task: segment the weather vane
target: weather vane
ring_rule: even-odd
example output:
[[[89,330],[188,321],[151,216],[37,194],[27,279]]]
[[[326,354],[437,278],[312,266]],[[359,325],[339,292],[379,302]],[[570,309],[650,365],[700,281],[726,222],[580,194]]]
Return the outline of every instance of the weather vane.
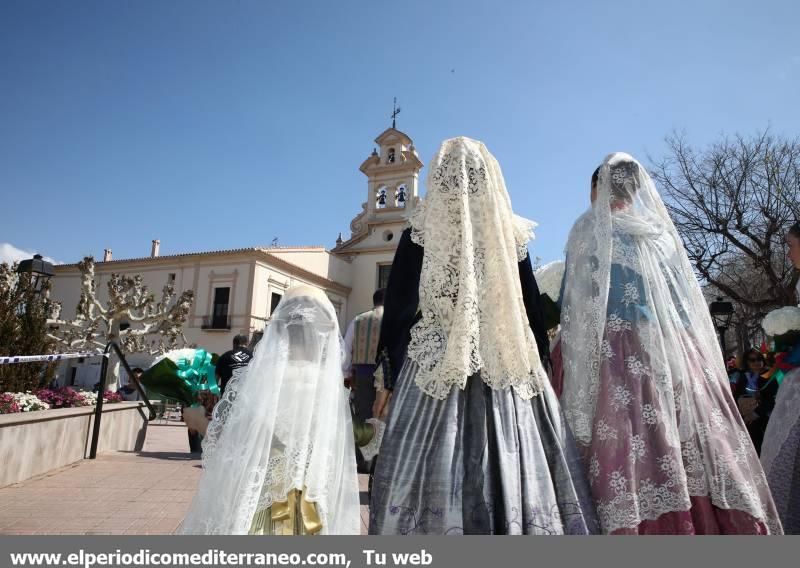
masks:
[[[395,96],[394,101],[393,108],[393,112],[391,116],[392,120],[392,128],[396,130],[396,116],[401,112],[401,108],[397,106],[397,100]]]

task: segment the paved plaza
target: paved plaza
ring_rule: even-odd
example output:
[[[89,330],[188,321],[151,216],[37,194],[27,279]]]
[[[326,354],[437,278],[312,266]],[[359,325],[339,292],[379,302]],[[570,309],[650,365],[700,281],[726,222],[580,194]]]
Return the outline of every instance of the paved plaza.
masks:
[[[180,525],[193,497],[201,472],[201,462],[198,455],[189,453],[186,427],[178,422],[149,423],[144,449],[140,452],[111,452],[100,454],[96,460],[85,460],[28,480],[0,489],[0,534],[127,534],[131,535],[154,534],[173,534]],[[362,534],[366,534],[367,519],[366,476],[360,476],[362,509]]]

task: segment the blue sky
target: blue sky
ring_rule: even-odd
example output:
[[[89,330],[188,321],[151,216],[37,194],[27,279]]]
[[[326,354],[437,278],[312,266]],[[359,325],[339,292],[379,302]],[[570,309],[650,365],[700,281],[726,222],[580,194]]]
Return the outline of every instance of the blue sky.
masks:
[[[162,254],[270,244],[275,236],[283,245],[332,245],[366,199],[366,183],[357,166],[371,153],[374,138],[388,126],[393,96],[401,103],[398,128],[411,135],[425,164],[443,139],[463,134],[484,141],[501,163],[516,212],[540,222],[532,253],[546,260],[560,258],[571,223],[588,205],[588,177],[607,152],[624,150],[644,160],[661,155],[665,135],[682,130],[693,144],[705,145],[725,133],[751,133],[768,126],[778,135],[800,134],[800,41],[796,38],[800,7],[795,0],[753,2],[736,0],[559,2],[443,1],[364,2],[256,1],[2,1],[0,12],[0,242],[70,263],[112,247],[115,259],[148,255],[152,238],[160,238]]]

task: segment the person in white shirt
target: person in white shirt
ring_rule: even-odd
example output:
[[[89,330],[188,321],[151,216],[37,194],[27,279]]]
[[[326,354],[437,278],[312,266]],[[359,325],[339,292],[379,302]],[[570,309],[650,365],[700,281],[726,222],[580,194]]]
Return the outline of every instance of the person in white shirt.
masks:
[[[355,414],[362,422],[372,417],[372,409],[376,393],[372,378],[376,368],[375,363],[382,319],[385,290],[380,288],[373,295],[373,302],[374,308],[355,317],[350,324],[345,335],[345,358],[343,364],[343,371],[346,385],[354,391],[354,398]]]

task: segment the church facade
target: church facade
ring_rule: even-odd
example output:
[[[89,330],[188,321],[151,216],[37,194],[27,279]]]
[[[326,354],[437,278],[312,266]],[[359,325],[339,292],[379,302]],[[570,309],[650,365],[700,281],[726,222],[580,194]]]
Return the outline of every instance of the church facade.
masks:
[[[423,166],[409,136],[391,127],[376,138],[376,147],[359,169],[367,178],[366,199],[359,214],[350,223],[351,234],[345,241],[340,234],[333,249],[322,247],[255,247],[230,250],[200,251],[160,256],[160,241],[152,241],[150,255],[141,258],[114,260],[109,249],[94,267],[99,300],[105,302],[104,292],[111,274],[141,275],[148,288],[157,294],[165,284],[171,283],[178,294],[187,289],[194,290],[194,302],[184,329],[188,341],[212,352],[221,353],[231,348],[233,337],[238,334],[250,335],[264,329],[285,291],[296,285],[309,285],[324,291],[336,309],[342,329],[356,315],[371,308],[373,291],[385,286],[397,244],[408,217],[419,204],[419,173]],[[62,303],[62,316],[68,319],[75,313],[80,294],[80,274],[77,264],[56,266],[52,282],[51,298]],[[58,378],[61,383],[89,388],[99,379],[99,363],[74,359],[62,368]],[[133,353],[128,360],[134,366],[148,367],[153,356]]]

